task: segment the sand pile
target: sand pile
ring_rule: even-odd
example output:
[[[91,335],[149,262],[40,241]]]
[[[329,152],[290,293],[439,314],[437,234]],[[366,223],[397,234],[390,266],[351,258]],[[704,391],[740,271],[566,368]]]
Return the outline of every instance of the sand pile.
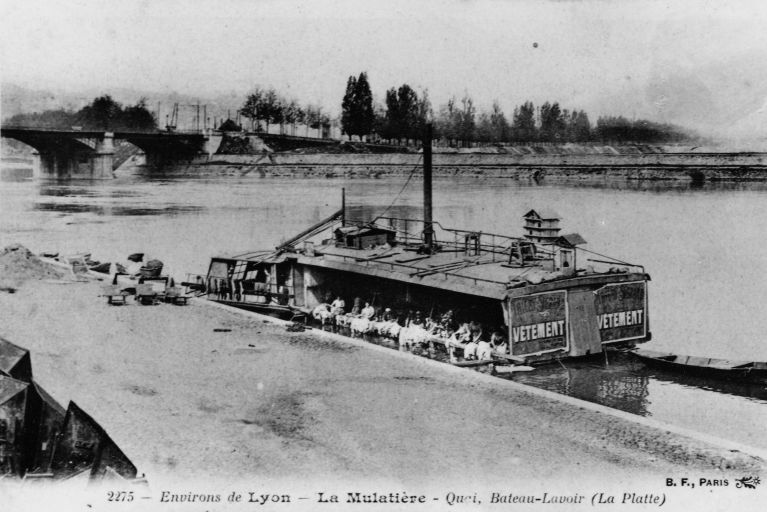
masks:
[[[63,277],[66,272],[42,261],[25,247],[19,244],[14,244],[6,247],[0,251],[0,291],[12,292],[27,280],[54,279],[59,279]]]

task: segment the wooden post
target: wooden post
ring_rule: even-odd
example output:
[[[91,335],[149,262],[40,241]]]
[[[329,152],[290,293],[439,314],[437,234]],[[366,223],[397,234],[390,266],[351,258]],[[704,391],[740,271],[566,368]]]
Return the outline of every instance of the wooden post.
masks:
[[[343,228],[346,224],[346,213],[345,188],[342,188],[342,208],[341,225]]]

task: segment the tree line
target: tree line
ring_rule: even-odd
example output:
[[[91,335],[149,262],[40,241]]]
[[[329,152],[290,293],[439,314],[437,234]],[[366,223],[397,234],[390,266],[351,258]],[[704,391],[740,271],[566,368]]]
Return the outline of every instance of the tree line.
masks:
[[[47,110],[40,113],[22,114],[15,115],[8,119],[7,124],[14,126],[59,129],[73,129],[115,131],[148,131],[157,129],[157,123],[155,117],[146,107],[146,100],[142,98],[135,105],[125,106],[114,100],[108,94],[96,98],[89,104],[77,111],[61,109],[55,110]]]
[[[274,88],[266,88],[256,87],[253,92],[248,95],[239,112],[242,117],[249,119],[251,131],[260,131],[264,129],[268,132],[270,125],[280,125],[280,133],[285,133],[285,128],[290,127],[291,135],[296,135],[297,125],[302,123],[306,128],[305,136],[309,136],[309,128],[318,130],[318,136],[322,136],[320,130],[331,126],[331,119],[328,112],[324,112],[321,106],[314,104],[300,105],[297,99],[287,99],[279,94]]]
[[[421,137],[426,123],[433,123],[435,137],[442,139],[452,146],[468,146],[477,143],[505,143],[632,142],[657,143],[686,141],[691,137],[680,127],[643,120],[629,120],[623,117],[600,117],[594,126],[584,110],[569,110],[561,107],[558,102],[545,102],[537,107],[529,100],[515,108],[511,120],[508,120],[499,103],[495,101],[489,110],[478,112],[473,100],[467,93],[460,98],[452,97],[434,113],[426,90],[419,93],[407,84],[386,91],[384,105],[374,103],[367,75],[364,71],[357,77],[350,75],[342,101],[341,126],[342,132],[349,137],[365,138],[393,143],[406,143]]]

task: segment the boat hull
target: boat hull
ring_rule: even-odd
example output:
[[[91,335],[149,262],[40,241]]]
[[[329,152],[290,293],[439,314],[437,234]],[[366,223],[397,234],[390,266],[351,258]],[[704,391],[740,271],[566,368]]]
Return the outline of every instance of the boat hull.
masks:
[[[676,373],[686,376],[710,378],[734,382],[751,383],[767,383],[767,363],[743,361],[736,361],[681,355],[660,352],[643,349],[635,349],[629,352],[649,366]]]

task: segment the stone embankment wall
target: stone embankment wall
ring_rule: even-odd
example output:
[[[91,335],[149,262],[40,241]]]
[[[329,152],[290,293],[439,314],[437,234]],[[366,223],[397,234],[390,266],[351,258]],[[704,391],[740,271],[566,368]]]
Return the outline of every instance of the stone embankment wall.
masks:
[[[670,153],[598,155],[574,154],[511,155],[507,154],[434,154],[433,169],[436,176],[494,177],[520,179],[579,179],[608,178],[642,180],[685,180],[689,181],[748,180],[767,180],[767,153]],[[265,153],[261,155],[213,155],[195,162],[195,168],[203,172],[226,172],[230,171],[251,172],[265,176],[336,177],[377,177],[407,175],[414,169],[420,170],[422,159],[420,154],[313,154]]]

